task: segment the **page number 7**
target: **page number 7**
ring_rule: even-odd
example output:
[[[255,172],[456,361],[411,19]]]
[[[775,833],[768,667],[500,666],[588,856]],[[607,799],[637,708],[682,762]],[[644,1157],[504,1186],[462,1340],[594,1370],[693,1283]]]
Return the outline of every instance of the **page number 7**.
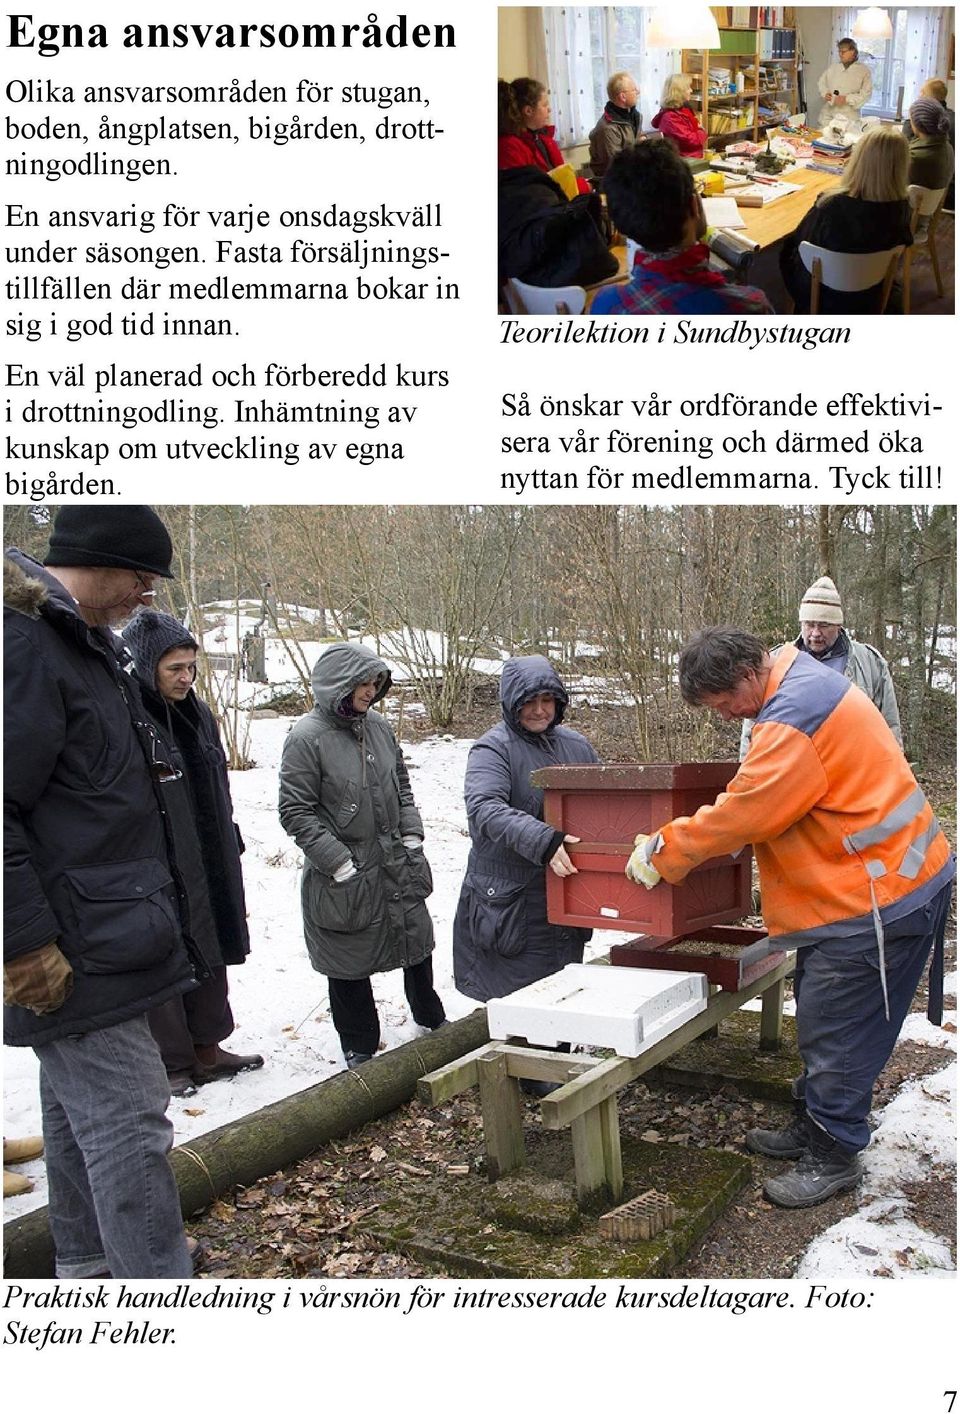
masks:
[[[947,1401],[946,1414],[952,1414],[957,1396],[957,1390],[951,1391],[944,1391],[943,1396]]]

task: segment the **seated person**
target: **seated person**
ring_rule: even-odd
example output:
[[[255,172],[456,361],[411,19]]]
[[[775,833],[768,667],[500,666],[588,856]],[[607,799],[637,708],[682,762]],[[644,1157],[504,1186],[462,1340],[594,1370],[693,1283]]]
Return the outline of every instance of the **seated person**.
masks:
[[[933,190],[948,189],[954,175],[955,155],[950,140],[950,124],[946,109],[933,98],[920,98],[910,107],[909,116],[913,135],[909,144],[908,185],[914,184]],[[929,216],[919,216],[917,233],[925,233],[930,221]]]
[[[692,85],[692,77],[684,74],[673,74],[665,82],[661,99],[661,108],[652,120],[653,127],[659,129],[662,135],[672,140],[682,157],[703,157],[707,136],[690,104]]]
[[[765,294],[757,288],[729,283],[726,276],[708,267],[709,249],[702,241],[707,229],[702,204],[695,190],[691,170],[669,142],[646,142],[623,151],[612,163],[604,184],[611,217],[619,230],[642,247],[636,256],[629,283],[599,290],[590,309],[592,314],[721,313],[742,314],[770,314],[774,312]]]
[[[855,253],[875,252],[913,243],[910,228],[911,212],[907,198],[908,145],[900,132],[877,126],[867,131],[854,145],[837,189],[823,193],[794,232],[785,239],[779,258],[782,277],[799,313],[809,313],[811,277],[800,259],[799,246],[803,240],[832,251]],[[883,281],[865,291],[840,292],[822,288],[820,310],[827,314],[877,313]]]
[[[555,140],[555,128],[550,123],[551,111],[548,91],[544,85],[531,78],[520,78],[509,84],[502,80],[498,80],[498,166],[500,170],[532,165],[545,173],[564,164],[565,160]],[[586,180],[577,177],[577,188],[582,193],[589,193],[592,189]]]
[[[616,154],[642,140],[642,117],[636,106],[639,96],[637,84],[628,72],[620,71],[611,76],[607,85],[608,100],[596,125],[589,135],[590,165],[595,177],[604,177]]]
[[[938,78],[929,79],[922,85],[919,97],[932,99],[940,105],[947,117],[949,129],[948,137],[951,148],[955,150],[955,112],[947,106],[948,91],[946,83]],[[949,212],[953,212],[955,208],[955,190],[953,177],[951,179],[944,204],[944,209]],[[909,142],[914,136],[912,124],[908,116],[903,125],[903,134]]]
[[[918,97],[932,99],[939,104],[947,116],[949,128],[949,140],[951,147],[955,147],[955,112],[947,106],[948,89],[946,84],[938,78],[926,80],[921,89]],[[914,135],[911,121],[909,115],[903,124],[903,134],[909,141]]]

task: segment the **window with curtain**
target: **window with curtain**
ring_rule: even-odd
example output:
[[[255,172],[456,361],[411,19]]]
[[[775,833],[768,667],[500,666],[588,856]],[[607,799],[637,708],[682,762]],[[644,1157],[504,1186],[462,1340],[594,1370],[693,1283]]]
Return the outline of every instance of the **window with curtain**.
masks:
[[[646,29],[652,14],[651,8],[627,7],[551,7],[542,9],[548,81],[551,92],[552,112],[559,144],[565,147],[585,143],[607,100],[606,86],[608,78],[620,69],[631,72],[640,90],[638,105],[646,127],[659,107],[660,92],[667,77],[680,69],[680,51],[647,48]]]
[[[861,111],[866,116],[892,117],[896,113],[900,88],[904,88],[903,103],[904,115],[926,79],[937,77],[946,80],[950,31],[950,10],[942,7],[883,7],[890,16],[893,32],[892,38],[885,40],[857,40],[860,58],[870,68],[873,84],[871,100]],[[844,7],[833,11],[833,45],[842,37],[851,35],[853,25],[861,7]]]

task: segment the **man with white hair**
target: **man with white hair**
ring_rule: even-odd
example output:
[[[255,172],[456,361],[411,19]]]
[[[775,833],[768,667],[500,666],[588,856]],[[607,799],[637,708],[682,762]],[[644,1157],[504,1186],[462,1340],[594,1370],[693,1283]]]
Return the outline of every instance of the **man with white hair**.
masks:
[[[642,117],[636,106],[640,94],[634,78],[627,71],[619,71],[611,76],[607,84],[608,100],[596,125],[589,135],[590,163],[594,176],[603,177],[612,161],[618,153],[642,140]]]
[[[866,694],[880,711],[900,746],[903,742],[900,718],[894,686],[888,664],[875,647],[850,638],[843,627],[844,619],[840,595],[833,580],[826,575],[815,581],[806,591],[799,609],[800,633],[793,645],[831,668],[842,673]],[[741,735],[740,760],[746,756],[754,723],[751,718],[744,721]]]

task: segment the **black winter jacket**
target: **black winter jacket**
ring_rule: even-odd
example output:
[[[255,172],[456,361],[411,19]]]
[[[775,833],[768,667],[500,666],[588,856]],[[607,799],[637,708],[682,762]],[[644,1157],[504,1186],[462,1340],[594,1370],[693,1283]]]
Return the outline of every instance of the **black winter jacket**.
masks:
[[[552,288],[573,284],[591,284],[616,274],[619,266],[600,233],[600,198],[595,194],[583,194],[569,202],[557,183],[534,166],[507,169],[499,173],[498,210],[499,282],[513,277],[530,284]]]
[[[150,765],[152,748],[136,686],[120,669],[113,637],[86,626],[67,590],[37,562],[15,550],[6,553],[4,590],[4,954],[6,961],[56,940],[74,970],[74,990],[59,1011],[40,1017],[19,1006],[4,1007],[4,1037],[9,1045],[37,1044],[110,1026],[145,1012],[194,985],[194,974],[182,940],[177,887],[172,877],[160,800]]]
[[[190,934],[199,945],[208,966],[243,964],[250,948],[240,856],[245,846],[234,822],[226,760],[216,722],[210,709],[191,691],[183,702],[169,704],[151,687],[147,687],[137,675],[144,706],[162,739],[170,746],[171,763],[184,772],[182,783],[177,783],[187,814],[177,820],[171,812],[174,829],[174,847],[188,897]],[[194,863],[191,869],[188,855],[192,849]]]
[[[454,923],[453,944],[455,983],[459,992],[481,1001],[506,995],[581,959],[590,931],[552,924],[547,921],[545,869],[557,846],[557,832],[543,821],[543,792],[530,783],[530,772],[549,765],[596,763],[599,757],[582,734],[560,725],[568,698],[561,680],[545,656],[534,655],[510,658],[503,668],[500,691],[503,719],[474,744],[469,754],[465,783],[465,797],[472,845]],[[540,735],[526,731],[519,723],[519,709],[530,697],[543,692],[551,693],[557,701],[556,721]]]

